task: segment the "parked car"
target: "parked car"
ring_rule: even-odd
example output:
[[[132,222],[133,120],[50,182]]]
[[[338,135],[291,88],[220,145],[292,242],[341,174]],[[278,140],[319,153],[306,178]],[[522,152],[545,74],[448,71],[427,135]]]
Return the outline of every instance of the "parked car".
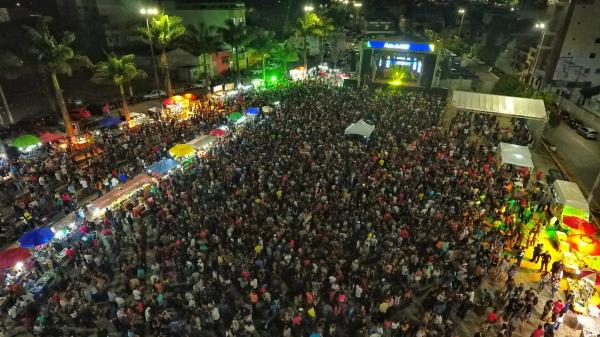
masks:
[[[77,107],[79,108],[71,109],[69,112],[70,117],[74,119],[75,120],[80,120],[87,119],[92,117],[92,113],[84,107]]]
[[[574,117],[570,117],[567,121],[567,123],[571,128],[576,129],[577,129],[583,126],[583,121],[582,121],[579,119]]]
[[[595,130],[591,128],[583,126],[582,126],[577,129],[577,132],[586,139],[591,140],[597,140],[598,136],[598,132]]]
[[[554,183],[554,181],[558,180],[562,180],[569,181],[568,177],[560,170],[552,168],[548,170],[548,174],[546,176],[546,182],[550,185]]]
[[[162,90],[159,90],[156,89],[152,90],[143,96],[145,100],[146,99],[154,99],[159,98],[163,96],[166,96],[166,92]]]

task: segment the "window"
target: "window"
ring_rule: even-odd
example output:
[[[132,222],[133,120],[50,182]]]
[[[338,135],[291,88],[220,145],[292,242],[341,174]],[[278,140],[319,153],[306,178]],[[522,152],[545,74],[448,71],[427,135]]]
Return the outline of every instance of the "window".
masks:
[[[590,73],[590,69],[589,68],[585,68],[584,70],[584,74],[589,74]]]
[[[596,74],[600,74],[600,68],[597,68],[595,72]]]
[[[600,44],[600,38],[596,38],[595,41],[596,44]]]
[[[596,57],[596,53],[591,53],[590,56],[591,60],[592,59]]]

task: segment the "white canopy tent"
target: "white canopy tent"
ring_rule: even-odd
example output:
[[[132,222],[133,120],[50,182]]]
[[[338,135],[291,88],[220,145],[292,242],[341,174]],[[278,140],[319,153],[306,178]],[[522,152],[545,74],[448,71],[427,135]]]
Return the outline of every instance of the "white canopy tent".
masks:
[[[452,106],[459,110],[489,113],[511,117],[532,119],[539,120],[547,120],[547,114],[543,100],[518,97],[496,95],[455,90],[452,95]]]
[[[530,152],[528,147],[514,144],[506,143],[501,142],[499,147],[500,151],[500,155],[502,164],[510,164],[518,166],[525,167],[531,169],[534,167]]]
[[[552,186],[555,196],[561,204],[582,210],[589,214],[589,206],[586,199],[583,195],[577,184],[573,182],[561,180],[556,180]]]
[[[211,145],[217,138],[217,137],[210,135],[202,135],[200,136],[195,138],[186,144],[190,145],[196,149],[197,150],[202,150],[206,148],[211,146]]]
[[[345,129],[345,135],[353,134],[354,135],[359,135],[365,137],[370,137],[371,134],[374,130],[375,128],[376,127],[367,123],[363,120],[362,119],[357,122],[350,125]]]

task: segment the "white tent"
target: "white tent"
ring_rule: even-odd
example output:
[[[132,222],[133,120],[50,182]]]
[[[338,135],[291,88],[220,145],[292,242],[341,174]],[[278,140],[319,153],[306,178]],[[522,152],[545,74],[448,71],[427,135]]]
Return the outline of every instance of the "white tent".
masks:
[[[210,135],[202,135],[200,136],[195,138],[186,144],[190,145],[196,149],[197,150],[201,150],[207,148],[205,147],[210,147],[210,146],[217,138],[217,137]]]
[[[522,146],[514,144],[506,143],[500,143],[500,153],[502,164],[510,164],[518,166],[525,167],[532,169],[534,167],[530,152],[528,146]]]
[[[589,206],[586,199],[583,195],[577,184],[573,182],[561,180],[556,180],[552,186],[555,196],[561,204],[582,210],[589,214]]]
[[[363,120],[362,119],[357,122],[350,125],[345,129],[345,133],[346,135],[350,134],[359,135],[365,137],[369,137],[375,128],[374,126],[367,123]]]
[[[543,100],[517,97],[496,95],[454,90],[452,96],[452,105],[459,110],[479,112],[489,113],[511,117],[516,117],[540,120],[547,120],[547,115]]]

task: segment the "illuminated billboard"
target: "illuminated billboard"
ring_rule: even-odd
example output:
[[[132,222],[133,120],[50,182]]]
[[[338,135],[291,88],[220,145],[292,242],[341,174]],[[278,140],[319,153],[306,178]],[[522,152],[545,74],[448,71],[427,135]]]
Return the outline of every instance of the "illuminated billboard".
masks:
[[[415,52],[426,53],[433,52],[435,48],[434,44],[422,43],[414,43],[398,42],[386,41],[368,40],[367,43],[367,47],[375,49],[382,49],[403,51],[410,52]]]

